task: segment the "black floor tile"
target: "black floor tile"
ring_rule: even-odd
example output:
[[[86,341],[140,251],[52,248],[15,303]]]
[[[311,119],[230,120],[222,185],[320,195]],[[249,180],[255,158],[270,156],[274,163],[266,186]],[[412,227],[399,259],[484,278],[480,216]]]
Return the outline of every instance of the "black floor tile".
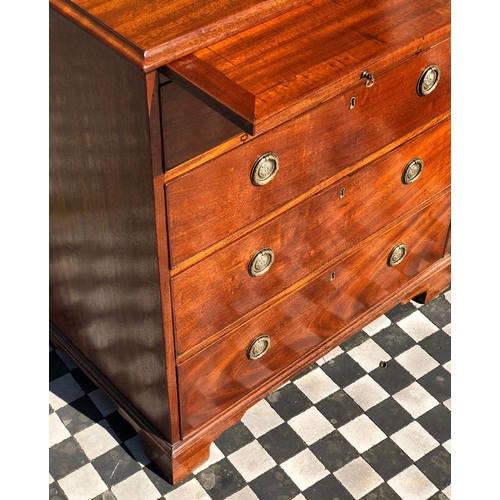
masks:
[[[62,489],[60,487],[57,482],[54,482],[49,485],[49,500],[68,500]]]
[[[127,441],[129,439],[137,435],[137,433],[131,425],[116,411],[115,411],[105,417],[105,419],[109,424],[112,430],[117,436],[121,442]]]
[[[347,352],[348,351],[360,345],[370,338],[370,336],[363,331],[361,331],[363,330],[359,331],[347,340],[342,343],[342,349]]]
[[[99,495],[93,499],[91,500],[116,500],[116,498],[114,494],[110,491],[109,490],[103,493],[104,494]]]
[[[287,423],[283,423],[265,434],[258,439],[260,443],[271,457],[279,464],[280,464],[297,454],[307,447],[301,438],[297,434]]]
[[[289,477],[278,465],[272,469],[261,475],[249,483],[250,488],[252,489],[260,500],[274,500],[281,499],[285,500],[289,499],[291,500],[300,493],[300,491],[293,481]]]
[[[451,471],[451,454],[441,446],[439,446],[426,455],[415,463],[415,464],[431,481],[434,484],[441,490],[442,490],[450,485]]]
[[[441,330],[431,335],[420,342],[420,346],[440,363],[443,364],[451,360],[451,337]]]
[[[255,439],[251,432],[248,429],[242,422],[239,422],[225,431],[215,441],[215,443],[220,450],[227,456],[248,444]]]
[[[66,365],[63,361],[59,356],[55,350],[49,352],[49,382],[50,382],[66,374],[70,371]]]
[[[89,396],[86,395],[57,410],[57,414],[70,433],[73,435],[82,430],[99,421],[103,418],[101,413],[95,405]]]
[[[331,500],[335,499],[342,500],[354,500],[354,497],[349,492],[333,475],[329,475],[303,492],[304,497],[308,500]]]
[[[400,321],[406,317],[410,314],[416,311],[418,309],[410,302],[406,304],[399,304],[385,314],[392,322],[396,323]]]
[[[363,457],[378,474],[386,481],[392,478],[407,468],[412,464],[412,461],[391,439],[387,438],[362,454]]]
[[[436,406],[417,419],[417,420],[441,445],[451,438],[451,412],[443,405],[441,404]]]
[[[420,308],[420,311],[437,326],[441,328],[451,323],[451,304],[445,299],[443,295],[440,295],[430,302]]]
[[[362,414],[363,410],[342,390],[339,390],[322,400],[316,404],[317,409],[337,428],[349,422]]]
[[[389,436],[393,434],[409,424],[414,420],[412,416],[396,401],[391,397],[386,399],[377,405],[369,409],[366,414],[385,434]]]
[[[358,451],[336,430],[310,446],[311,450],[316,456],[330,472],[334,472],[341,468],[359,456]]]
[[[141,469],[140,465],[137,462],[127,451],[120,446],[118,446],[94,459],[93,465],[105,483],[109,488],[133,475]]]
[[[357,380],[366,375],[366,371],[362,369],[360,365],[354,361],[352,357],[346,353],[344,353],[331,360],[321,366],[323,370],[334,382],[342,388],[346,387]]]
[[[197,479],[202,486],[209,494],[212,499],[217,500],[222,500],[233,494],[245,486],[246,482],[233,465],[225,458],[207,468],[196,475]]]
[[[394,324],[372,336],[372,339],[386,351],[390,356],[395,357],[412,347],[417,343],[410,337],[397,325]]]
[[[291,383],[284,386],[280,389],[267,397],[267,400],[274,409],[285,421],[289,420],[300,413],[313,406],[310,400],[292,383]]]
[[[53,446],[49,450],[49,471],[53,478],[56,480],[60,479],[80,468],[89,462],[89,460],[77,442],[72,436]]]
[[[382,367],[377,368],[370,373],[371,377],[390,394],[393,395],[408,386],[415,381],[414,377],[394,359],[391,359]]]
[[[70,371],[72,375],[80,386],[87,394],[97,389],[97,386],[86,376],[82,370],[78,367]]]
[[[441,366],[439,366],[422,377],[418,381],[425,389],[441,403],[451,398],[451,374]]]
[[[379,486],[366,495],[360,500],[401,500],[401,497],[386,483],[384,483]]]

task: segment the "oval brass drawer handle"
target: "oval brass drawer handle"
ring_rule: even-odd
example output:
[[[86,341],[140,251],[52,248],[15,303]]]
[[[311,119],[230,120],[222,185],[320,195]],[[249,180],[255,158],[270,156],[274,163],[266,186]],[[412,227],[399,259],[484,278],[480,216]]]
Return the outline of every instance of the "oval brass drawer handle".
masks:
[[[262,248],[251,259],[248,267],[248,271],[251,277],[255,277],[259,276],[263,274],[269,270],[272,265],[274,261],[274,251],[270,248]]]
[[[247,355],[248,359],[253,360],[259,359],[261,357],[267,352],[269,348],[271,343],[269,335],[262,335],[253,340],[247,350]]]
[[[410,184],[414,182],[418,179],[422,172],[424,167],[424,163],[422,159],[418,157],[416,157],[409,162],[403,170],[402,179],[403,184]]]
[[[394,247],[389,254],[387,261],[387,265],[391,267],[396,266],[401,263],[407,254],[407,248],[406,244],[401,242]]]
[[[431,93],[436,87],[440,79],[440,69],[435,65],[430,65],[423,71],[418,81],[417,86],[417,94],[420,96],[425,96]]]
[[[261,155],[255,162],[251,172],[251,181],[253,185],[257,186],[261,186],[266,184],[270,182],[275,176],[278,171],[279,167],[279,162],[278,155],[272,152],[268,152],[268,153]]]

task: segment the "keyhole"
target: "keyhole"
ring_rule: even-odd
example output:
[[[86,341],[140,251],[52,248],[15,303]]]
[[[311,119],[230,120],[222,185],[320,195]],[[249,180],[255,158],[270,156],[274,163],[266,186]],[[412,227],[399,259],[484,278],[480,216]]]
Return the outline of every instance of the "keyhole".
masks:
[[[340,189],[340,198],[343,198],[345,195],[345,187],[344,187]]]
[[[331,275],[330,279],[332,282],[335,278],[335,273],[334,271]]]
[[[354,95],[350,100],[350,104],[349,109],[353,109],[355,106],[356,102],[356,98]]]

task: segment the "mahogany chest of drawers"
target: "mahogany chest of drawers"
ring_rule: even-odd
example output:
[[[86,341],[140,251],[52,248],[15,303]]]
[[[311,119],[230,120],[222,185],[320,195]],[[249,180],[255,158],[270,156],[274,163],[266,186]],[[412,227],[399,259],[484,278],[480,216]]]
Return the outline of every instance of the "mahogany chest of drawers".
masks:
[[[394,305],[414,299],[428,302],[450,284],[450,0],[294,0],[133,1],[50,0],[50,331],[52,341],[67,352],[106,393],[141,436],[147,453],[171,482],[179,482],[208,457],[210,443],[251,406]]]

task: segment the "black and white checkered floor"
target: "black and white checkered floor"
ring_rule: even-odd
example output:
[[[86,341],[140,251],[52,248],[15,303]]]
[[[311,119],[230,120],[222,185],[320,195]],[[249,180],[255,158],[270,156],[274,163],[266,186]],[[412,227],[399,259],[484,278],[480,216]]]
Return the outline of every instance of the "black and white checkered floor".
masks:
[[[425,306],[412,303],[394,308],[249,410],[241,421],[221,435],[212,446],[209,461],[175,487],[166,482],[144,454],[140,440],[131,426],[122,419],[105,395],[60,351],[50,348],[50,378],[49,499],[54,500],[192,500],[196,499],[267,500],[394,500],[450,500],[451,402],[450,382],[451,360],[451,290]]]

